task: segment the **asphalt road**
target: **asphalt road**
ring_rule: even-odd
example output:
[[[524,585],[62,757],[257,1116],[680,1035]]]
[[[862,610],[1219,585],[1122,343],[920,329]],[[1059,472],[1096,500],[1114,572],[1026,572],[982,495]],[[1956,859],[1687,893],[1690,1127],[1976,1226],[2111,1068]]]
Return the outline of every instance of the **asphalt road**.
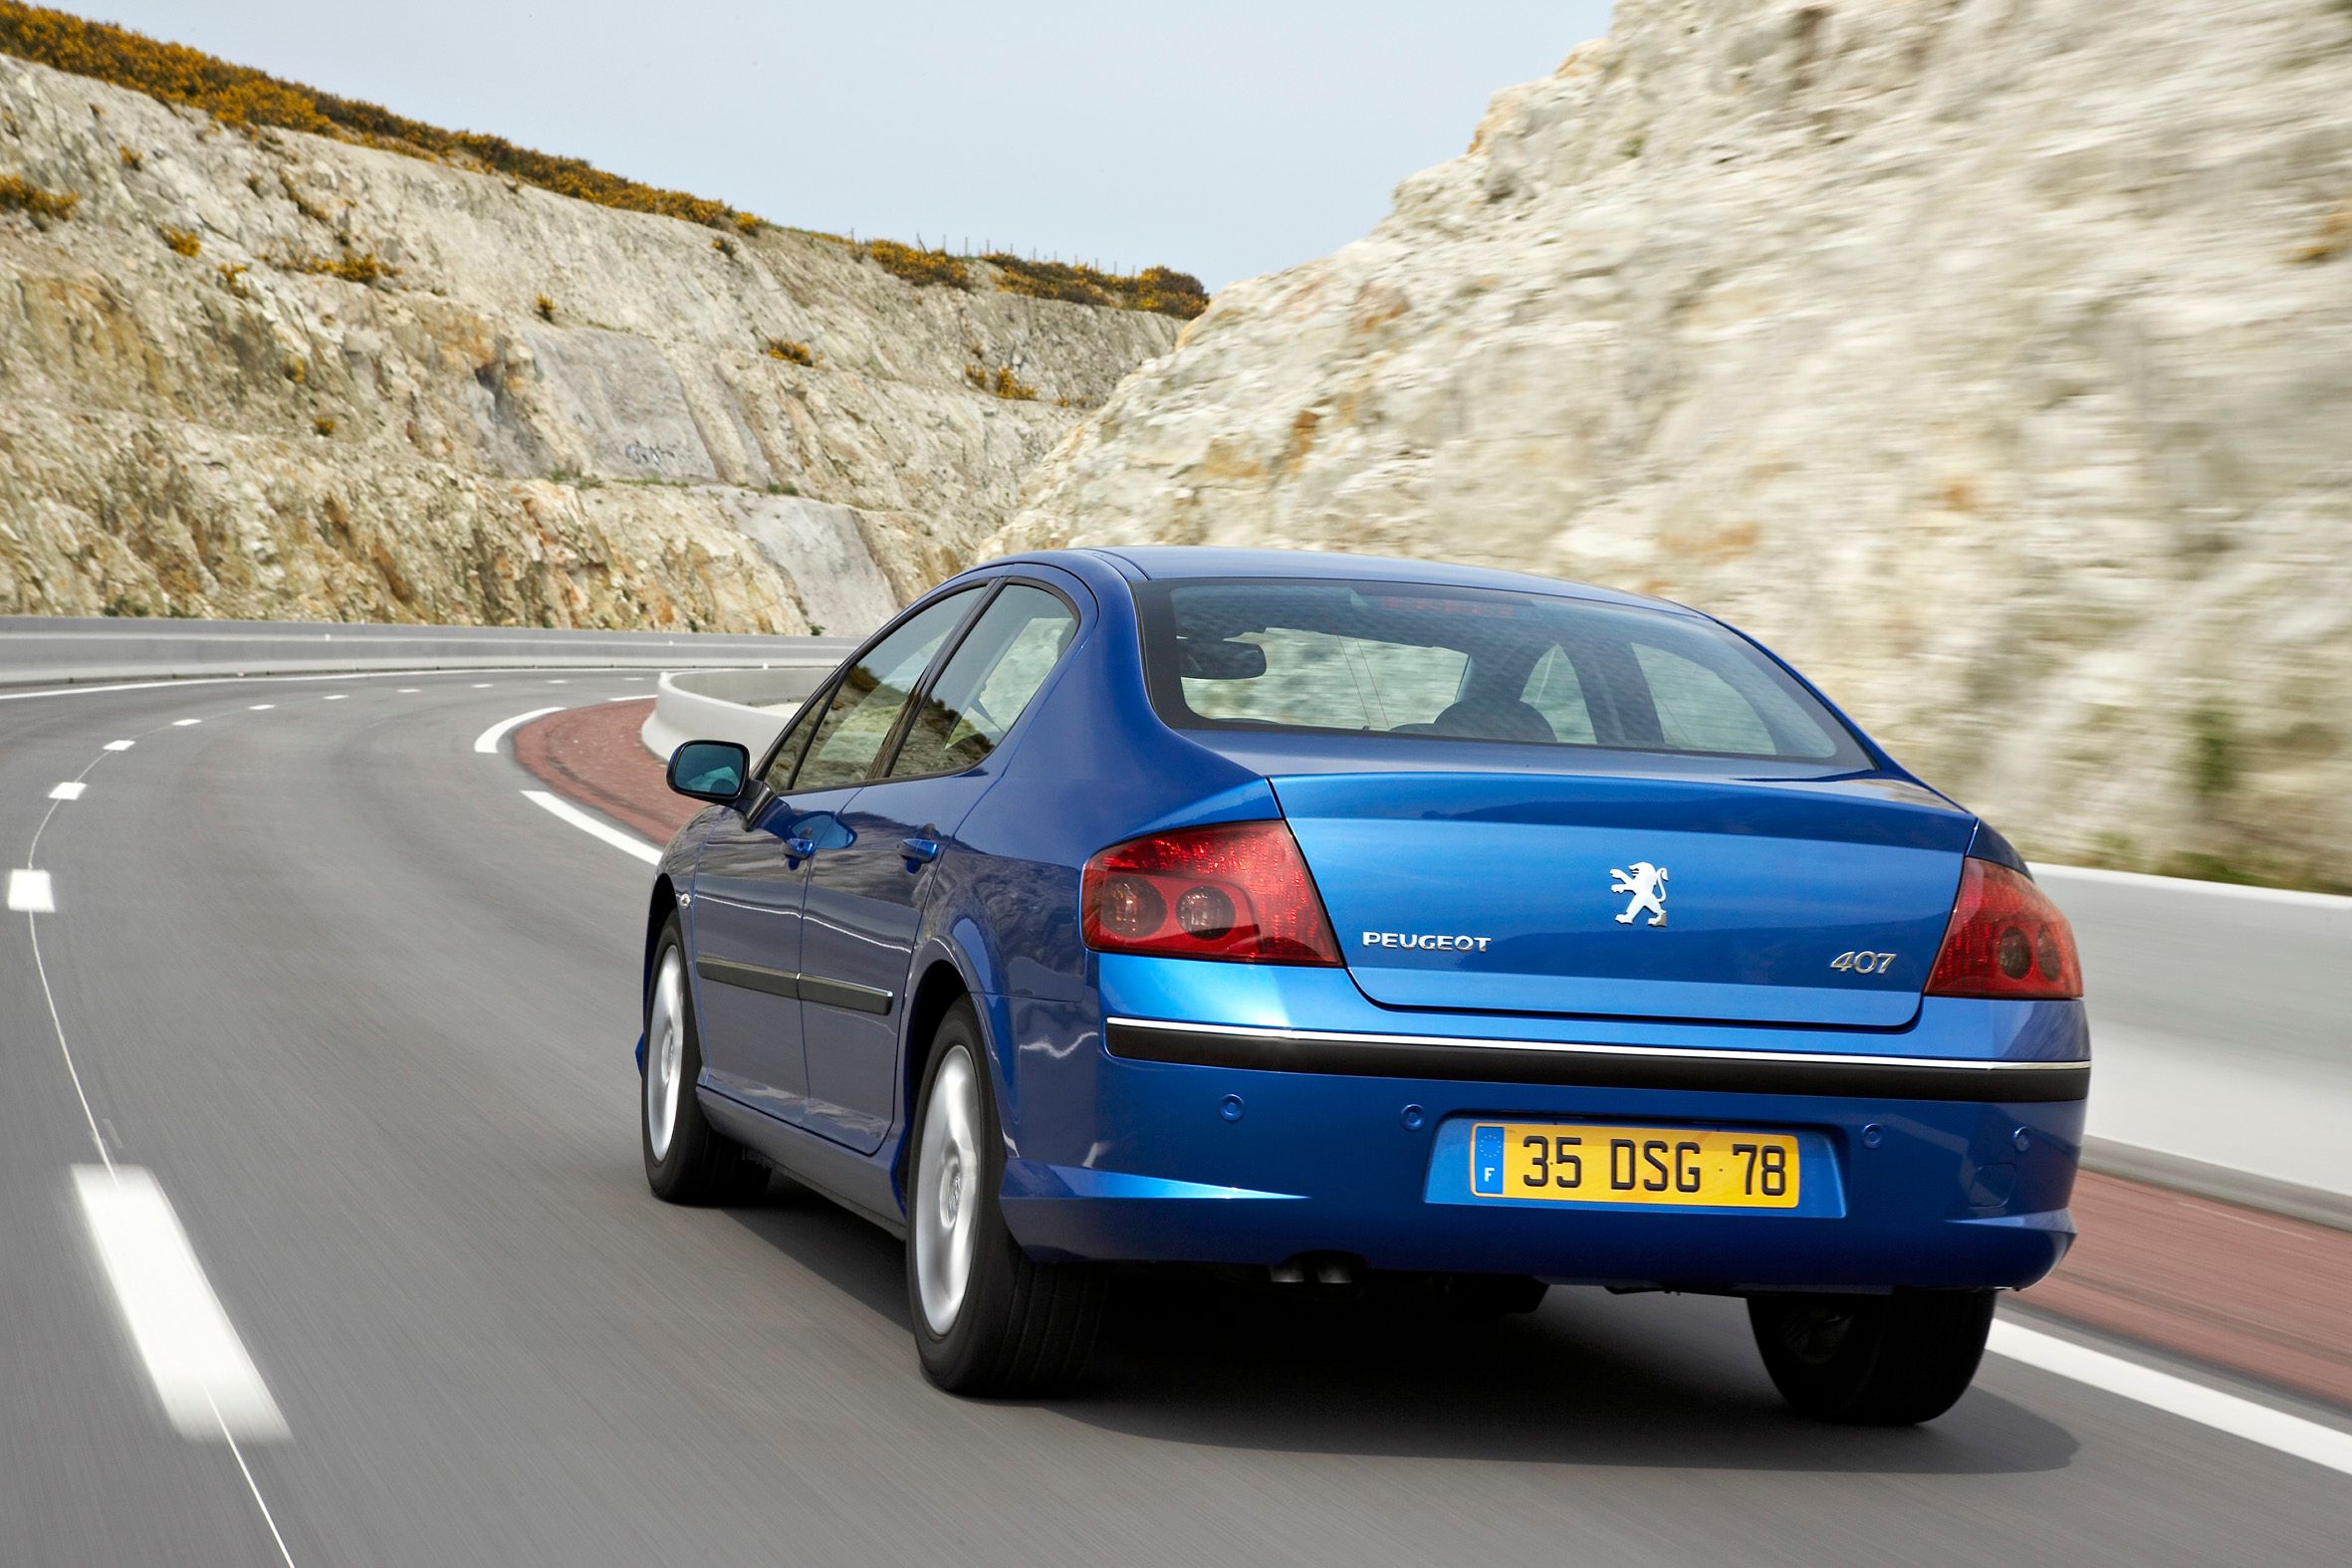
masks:
[[[650,693],[645,679],[576,673],[269,681],[0,701],[0,860],[50,871],[55,913],[6,915],[0,955],[0,1564],[527,1564],[977,1561],[1043,1563],[2165,1561],[2343,1562],[2352,1478],[2021,1362],[1994,1358],[1956,1413],[1926,1430],[1870,1434],[1811,1427],[1783,1414],[1756,1362],[1737,1303],[1562,1291],[1536,1316],[1478,1333],[1287,1306],[1200,1285],[1133,1284],[1087,1393],[1058,1407],[958,1403],[923,1384],[910,1349],[896,1243],[806,1196],[729,1214],[665,1209],[644,1191],[634,1129],[635,958],[645,867],[528,802],[512,760],[471,750],[485,726],[530,709]],[[167,1420],[93,1245],[72,1171],[100,1163],[92,1123],[113,1162],[153,1172],[286,1426],[284,1438],[183,1437]],[[88,792],[52,802],[51,786],[82,776]]]

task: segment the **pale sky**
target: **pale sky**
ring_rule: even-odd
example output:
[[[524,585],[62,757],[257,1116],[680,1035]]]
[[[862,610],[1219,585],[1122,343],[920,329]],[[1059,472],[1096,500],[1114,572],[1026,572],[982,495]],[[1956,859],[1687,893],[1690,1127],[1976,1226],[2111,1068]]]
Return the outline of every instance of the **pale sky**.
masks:
[[[1132,269],[1160,263],[1198,274],[1211,288],[1327,253],[1370,228],[1402,176],[1460,153],[1494,91],[1549,73],[1576,43],[1606,31],[1608,0],[1254,0],[1145,5],[914,0],[891,5],[730,0],[404,0],[372,7],[300,0],[63,0],[67,8],[451,128],[479,129],[645,181],[731,202],[781,224],[1054,254]]]

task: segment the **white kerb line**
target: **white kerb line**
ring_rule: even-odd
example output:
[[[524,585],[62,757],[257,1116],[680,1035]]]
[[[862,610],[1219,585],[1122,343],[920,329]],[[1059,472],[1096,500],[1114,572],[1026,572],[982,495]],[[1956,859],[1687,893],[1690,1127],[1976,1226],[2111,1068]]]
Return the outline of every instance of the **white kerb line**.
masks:
[[[476,754],[497,755],[500,742],[508,732],[525,723],[564,710],[560,705],[533,710],[510,718],[491,726],[478,736],[472,746]]]
[[[653,845],[608,825],[547,791],[527,789],[522,791],[524,796],[562,820],[650,865],[658,865],[661,859],[661,851]]]
[[[1993,1353],[2347,1474],[2352,1474],[2352,1435],[2265,1405],[2003,1319],[1995,1320],[1987,1347]]]

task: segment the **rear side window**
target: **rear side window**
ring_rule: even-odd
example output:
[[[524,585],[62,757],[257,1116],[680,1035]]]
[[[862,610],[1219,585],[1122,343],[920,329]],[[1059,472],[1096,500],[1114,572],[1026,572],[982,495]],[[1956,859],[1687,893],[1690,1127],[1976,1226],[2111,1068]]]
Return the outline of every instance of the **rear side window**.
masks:
[[[875,777],[878,758],[916,685],[943,643],[973,607],[978,587],[961,591],[929,605],[866,651],[835,686],[792,786],[799,791],[817,790],[863,783]]]
[[[1501,590],[1309,579],[1143,583],[1137,590],[1153,702],[1164,721],[1179,729],[1338,732],[1868,766],[1851,733],[1780,667],[1738,635],[1697,616],[1586,599]]]
[[[987,759],[1045,683],[1076,631],[1076,618],[1059,597],[1044,589],[1019,582],[1008,584],[976,622],[947,662],[917,713],[890,773],[893,779],[961,772]]]

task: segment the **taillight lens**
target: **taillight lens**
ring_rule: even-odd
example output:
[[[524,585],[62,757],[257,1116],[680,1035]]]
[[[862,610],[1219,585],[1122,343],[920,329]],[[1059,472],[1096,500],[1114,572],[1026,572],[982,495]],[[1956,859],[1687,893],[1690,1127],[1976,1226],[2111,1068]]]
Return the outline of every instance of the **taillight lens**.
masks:
[[[1100,851],[1084,867],[1081,895],[1083,937],[1096,951],[1294,965],[1336,965],[1341,962],[1335,939],[1306,866],[1291,831],[1282,821],[1250,821],[1149,834]]]
[[[2063,915],[2028,878],[2002,865],[1968,857],[1944,941],[1926,990],[1936,996],[2026,999],[2072,999],[2082,995],[2081,971],[2071,928]]]

